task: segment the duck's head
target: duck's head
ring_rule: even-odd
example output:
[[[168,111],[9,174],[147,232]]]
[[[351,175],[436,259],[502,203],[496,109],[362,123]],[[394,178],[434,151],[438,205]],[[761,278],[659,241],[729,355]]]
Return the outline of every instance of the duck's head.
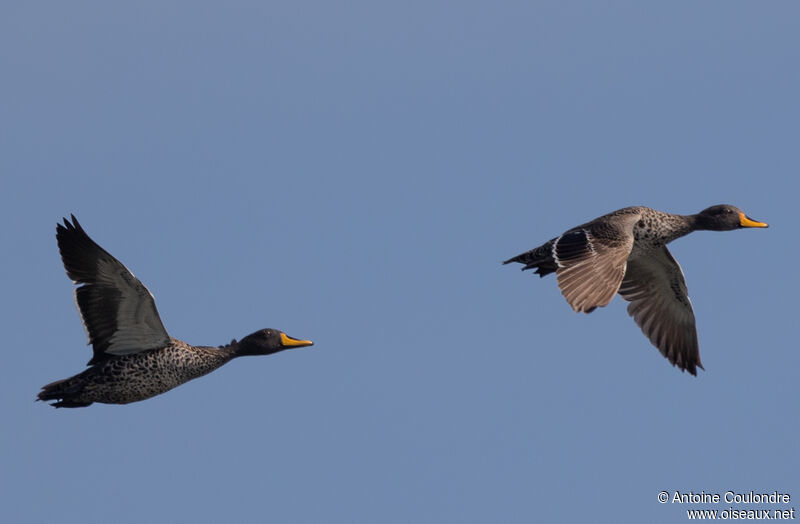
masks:
[[[309,340],[296,339],[287,335],[281,331],[273,329],[262,329],[241,339],[236,346],[236,356],[261,355],[266,355],[276,353],[283,350],[299,347],[310,346],[314,343]]]
[[[712,206],[695,215],[696,223],[698,229],[722,231],[726,231],[741,228],[767,228],[768,224],[751,219],[745,213],[735,206],[725,204]]]

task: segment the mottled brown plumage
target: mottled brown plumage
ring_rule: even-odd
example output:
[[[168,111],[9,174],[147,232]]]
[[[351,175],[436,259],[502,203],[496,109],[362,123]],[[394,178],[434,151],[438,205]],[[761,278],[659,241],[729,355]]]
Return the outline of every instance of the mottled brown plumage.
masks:
[[[609,303],[617,292],[629,303],[628,312],[650,340],[672,364],[696,376],[696,367],[703,368],[700,359],[694,315],[681,268],[666,248],[666,243],[697,230],[723,231],[746,227],[768,227],[765,223],[752,220],[736,207],[728,205],[715,205],[695,215],[675,215],[640,206],[623,208],[571,229],[538,247],[505,261],[504,265],[515,261],[524,264],[523,270],[532,269],[541,277],[554,272],[563,295],[575,311],[588,313]]]
[[[169,336],[161,323],[152,294],[126,267],[89,238],[73,215],[71,220],[57,225],[57,241],[68,276],[81,285],[75,289],[76,302],[94,354],[89,363],[90,367],[80,374],[43,386],[37,400],[55,400],[54,407],[84,407],[94,403],[125,404],[150,398],[212,371],[239,356],[271,354],[287,349],[312,345],[312,341],[295,339],[277,330],[265,329],[221,347],[193,346]]]

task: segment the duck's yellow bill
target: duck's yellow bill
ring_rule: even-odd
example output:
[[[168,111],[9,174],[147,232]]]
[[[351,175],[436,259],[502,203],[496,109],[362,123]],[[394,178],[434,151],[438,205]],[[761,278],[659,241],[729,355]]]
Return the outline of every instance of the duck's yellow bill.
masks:
[[[740,225],[743,227],[753,227],[764,228],[769,227],[767,223],[755,221],[746,216],[744,213],[740,213]]]
[[[282,345],[288,347],[298,347],[309,346],[313,345],[313,342],[309,340],[305,340],[295,339],[281,332],[280,336]]]

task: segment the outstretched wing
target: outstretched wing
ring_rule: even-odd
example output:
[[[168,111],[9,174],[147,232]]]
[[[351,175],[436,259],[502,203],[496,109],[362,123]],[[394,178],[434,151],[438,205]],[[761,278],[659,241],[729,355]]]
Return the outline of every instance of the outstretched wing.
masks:
[[[89,341],[94,350],[94,355],[89,364],[97,363],[109,355],[123,355],[164,347],[169,343],[170,338],[161,321],[152,294],[126,267],[91,239],[85,232],[73,214],[71,223],[64,218],[64,225],[58,224],[56,236],[61,255],[67,274],[78,286],[75,290],[76,303]]]
[[[599,307],[607,305],[618,291],[626,270],[626,262],[633,245],[633,236],[631,231],[620,229],[613,234],[599,237],[589,227],[579,227],[565,233],[556,239],[553,245],[553,257],[559,267],[556,271],[559,288],[567,301],[575,311],[588,313]]]
[[[618,293],[629,302],[628,312],[650,340],[671,363],[696,376],[696,367],[703,369],[700,359],[695,319],[682,270],[667,248],[664,247],[646,256],[629,261],[626,273]]]

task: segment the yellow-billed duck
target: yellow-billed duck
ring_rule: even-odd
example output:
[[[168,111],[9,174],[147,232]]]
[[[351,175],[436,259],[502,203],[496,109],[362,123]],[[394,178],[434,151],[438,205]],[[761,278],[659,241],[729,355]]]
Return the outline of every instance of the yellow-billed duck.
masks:
[[[46,385],[38,395],[38,400],[55,400],[54,407],[85,407],[95,402],[111,404],[125,404],[153,397],[210,372],[239,356],[272,354],[287,349],[313,345],[311,341],[295,339],[275,329],[262,329],[228,345],[216,347],[194,346],[169,336],[160,319],[152,294],[127,268],[88,236],[73,215],[71,224],[67,219],[57,226],[57,242],[67,274],[79,286],[74,289],[77,307],[93,351],[88,369],[75,376]]]
[[[671,214],[644,207],[629,207],[618,210],[571,229],[538,247],[505,261],[524,264],[522,270],[535,269],[540,278],[555,271],[559,288],[574,311],[588,313],[599,307],[606,306],[618,292],[629,303],[627,310],[651,342],[673,365],[694,375],[697,367],[704,369],[700,360],[695,318],[681,268],[665,246],[669,242],[697,230],[727,231],[742,228],[766,228],[768,224],[750,219],[737,207],[730,205],[714,205],[694,215]]]

